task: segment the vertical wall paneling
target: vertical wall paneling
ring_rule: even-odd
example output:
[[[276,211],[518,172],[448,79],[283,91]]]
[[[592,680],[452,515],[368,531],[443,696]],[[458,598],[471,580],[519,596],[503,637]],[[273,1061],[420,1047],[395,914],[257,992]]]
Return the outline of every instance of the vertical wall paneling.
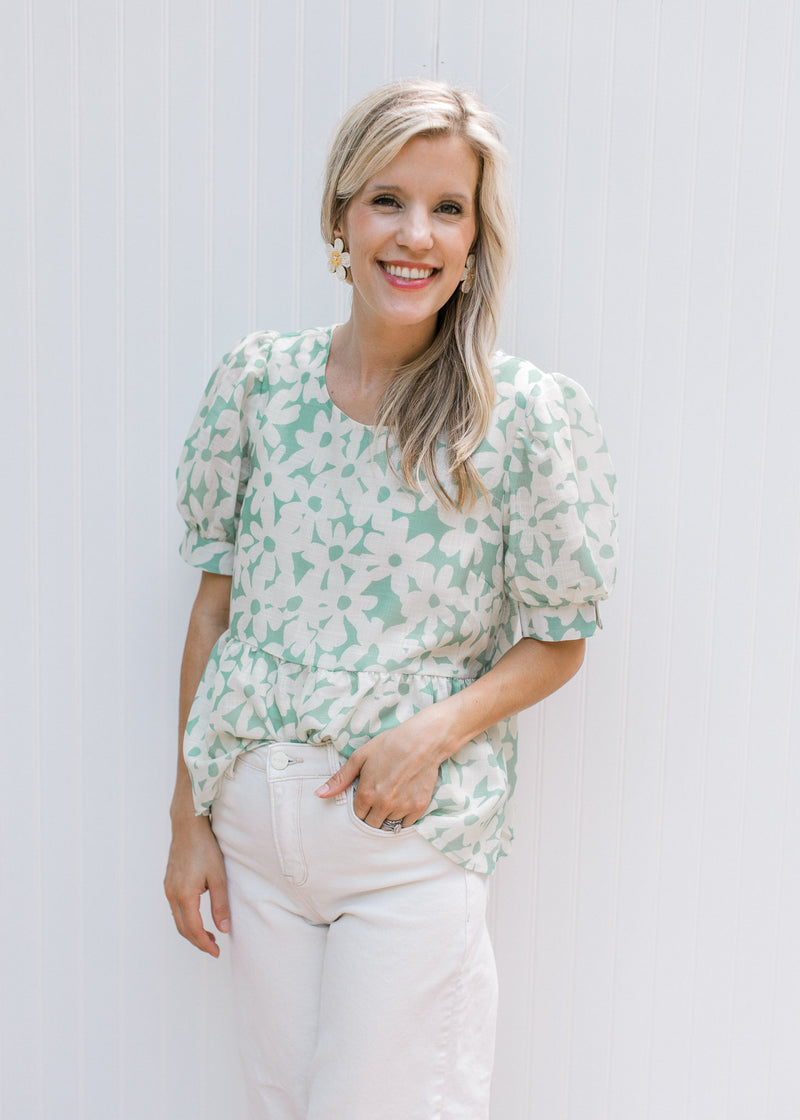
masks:
[[[339,87],[347,85],[349,51],[348,4],[340,3],[306,14],[302,62],[302,102],[298,107],[298,141],[303,155],[295,188],[298,201],[298,226],[296,246],[303,264],[299,279],[299,298],[294,325],[298,328],[309,322],[320,323],[320,306],[330,306],[340,293],[341,284],[327,271],[323,245],[320,238],[318,212],[324,162],[332,128],[339,114]],[[317,71],[329,73],[328,82],[309,83],[304,76]]]
[[[775,814],[780,831],[776,865],[775,899],[780,913],[775,927],[769,931],[769,944],[775,947],[774,967],[766,989],[769,993],[768,1068],[765,1108],[766,1115],[787,1115],[797,1107],[799,1094],[788,1071],[791,1065],[791,1037],[796,1029],[796,1010],[800,1004],[800,966],[791,945],[792,929],[796,938],[797,926],[785,901],[800,877],[799,817],[792,809],[788,791],[797,789],[798,753],[796,745],[800,740],[800,706],[797,701],[800,672],[796,626],[783,663],[771,656],[767,665],[778,664],[782,672],[773,680],[780,699],[772,708],[762,701],[762,710],[770,715],[769,733],[786,796],[779,801],[781,812]],[[797,285],[790,260],[800,244],[800,218],[790,201],[800,187],[800,100],[798,86],[797,61],[800,44],[800,17],[794,4],[788,4],[785,40],[785,79],[779,169],[782,191],[777,243],[773,316],[770,326],[771,400],[768,432],[783,419],[784,433],[792,422],[781,405],[793,399]],[[784,589],[790,619],[800,605],[800,572],[796,563],[800,539],[800,482],[797,469],[788,460],[793,454],[774,437],[767,444],[767,479],[781,478],[783,485],[764,488],[764,523],[780,526],[781,544],[770,584]]]
[[[75,627],[79,580],[73,527],[80,510],[75,491],[74,380],[70,362],[73,352],[72,186],[71,23],[69,5],[47,14],[34,4],[32,15],[35,129],[33,190],[36,228],[35,330],[38,391],[35,416],[37,468],[39,643],[38,661],[42,752],[39,779],[41,803],[42,992],[45,1012],[42,1025],[43,1111],[55,1110],[57,1096],[67,1111],[77,1112],[80,1106],[78,1077],[83,1064],[75,1012],[82,998],[79,986],[80,919],[61,923],[62,914],[80,915],[80,848],[74,841],[80,834],[78,775],[72,757],[78,723],[75,683],[76,644],[81,649]],[[63,737],[64,748],[55,752],[50,748],[54,733]]]
[[[251,0],[250,22],[248,34],[249,48],[249,79],[248,102],[249,125],[248,140],[249,188],[247,201],[249,216],[247,235],[249,256],[248,263],[248,324],[255,324],[257,313],[258,272],[258,244],[260,168],[259,161],[259,91],[261,67],[260,43],[261,39],[261,7],[257,0]]]
[[[515,850],[492,882],[490,914],[502,988],[492,1120],[795,1120],[800,1113],[798,944],[800,673],[800,469],[796,449],[800,190],[800,15],[797,0],[693,0],[551,4],[541,0],[298,0],[290,5],[267,0],[25,0],[0,15],[0,102],[5,140],[0,193],[4,437],[0,454],[8,495],[3,556],[7,640],[0,654],[7,760],[1,787],[0,1113],[32,1120],[246,1117],[233,1036],[227,961],[203,957],[175,935],[162,889],[173,766],[178,661],[197,578],[178,558],[173,465],[202,388],[219,356],[250,329],[342,321],[349,293],[327,273],[317,222],[325,152],[338,116],[357,97],[389,77],[433,74],[477,90],[499,117],[510,151],[519,213],[519,262],[500,336],[503,348],[576,377],[597,401],[619,473],[623,553],[619,585],[578,679],[521,719]]]
[[[170,134],[170,29],[168,0],[161,0],[153,31],[157,48],[160,100],[157,126],[159,203],[158,210],[158,291],[159,311],[157,321],[159,342],[157,366],[160,390],[158,396],[162,421],[162,435],[159,457],[161,489],[161,514],[158,528],[163,550],[158,559],[158,580],[163,592],[157,649],[159,677],[170,694],[170,700],[160,709],[164,714],[169,711],[174,696],[175,660],[171,659],[171,603],[168,556],[173,541],[171,512],[172,476],[169,435],[171,407],[169,353],[170,289],[170,217],[169,210],[170,188],[169,166]],[[153,1062],[153,1075],[158,1080],[156,1115],[163,1114],[168,1082],[171,1078],[171,1065],[168,1060],[167,999],[163,984],[159,986],[151,1002],[158,1059]],[[174,765],[175,747],[168,721],[161,734],[154,736],[161,748],[153,769],[154,780],[168,789]],[[168,961],[164,937],[156,937],[156,975],[166,975]],[[153,831],[164,847],[166,829]]]
[[[782,221],[792,20],[785,4],[768,21],[749,20],[746,88],[742,128],[744,153],[740,177],[739,218],[742,264],[736,271],[737,306],[748,310],[735,318],[733,369],[759,370],[757,381],[760,391],[755,397],[750,386],[735,398],[743,397],[733,454],[740,458],[741,436],[747,435],[749,487],[743,480],[739,487],[741,498],[752,510],[753,535],[752,570],[760,574],[771,569],[769,530],[774,518],[767,512],[768,464],[776,462],[771,445],[776,424],[772,407],[776,287],[780,232]],[[762,735],[773,741],[786,687],[785,669],[767,669],[771,651],[760,624],[769,599],[758,580],[748,606],[747,629],[754,635],[747,658],[745,743],[742,764],[742,786],[734,856],[736,867],[736,909],[733,930],[733,998],[727,1055],[728,1071],[726,1102],[747,1115],[764,1106],[763,1088],[769,1069],[768,1029],[770,1009],[764,995],[769,989],[772,955],[770,944],[779,909],[777,862],[764,857],[778,849],[781,835],[777,820],[769,811],[784,753],[760,749]],[[765,94],[776,108],[768,123],[762,120],[758,102]],[[770,169],[765,184],[763,168]],[[789,491],[784,498],[791,509]]]
[[[4,1015],[0,1037],[0,1099],[22,1112],[40,1110],[42,1095],[41,1041],[44,1015],[41,868],[42,860],[39,696],[40,692],[39,524],[38,511],[39,472],[36,415],[39,390],[35,374],[37,357],[36,308],[36,207],[34,193],[37,169],[35,138],[36,120],[32,11],[27,3],[8,13],[7,32],[0,40],[3,127],[9,156],[0,172],[3,203],[0,219],[6,265],[1,283],[5,316],[0,321],[3,345],[11,375],[4,378],[4,436],[0,453],[5,479],[14,480],[19,509],[13,529],[19,546],[15,553],[7,546],[3,552],[10,562],[4,572],[11,590],[3,609],[9,638],[0,656],[8,692],[3,701],[8,749],[19,751],[16,769],[17,789],[12,793],[7,782],[0,791],[0,838],[3,852],[19,852],[19,860],[4,859],[0,870],[4,902],[0,931],[6,956],[14,956],[18,967],[2,974],[2,1005],[18,1009],[13,1021]]]
[[[493,10],[489,19],[483,6],[480,45],[481,49],[479,91],[500,121],[502,134],[509,152],[515,192],[517,226],[521,239],[528,216],[527,208],[520,205],[526,186],[522,173],[525,130],[525,93],[528,81],[530,5],[523,1]],[[533,268],[533,262],[525,255],[520,254],[516,268],[513,272],[500,337],[518,338],[521,319],[527,320],[528,314],[520,315],[520,292],[516,276]],[[487,65],[486,59],[491,59],[491,65]]]
[[[346,19],[347,37],[346,47],[342,47],[342,55],[346,62],[339,90],[338,112],[343,112],[360,96],[395,76],[393,56],[395,25],[395,4],[387,3],[377,7],[368,0],[349,0]]]
[[[252,32],[252,13],[249,4],[215,0],[208,30],[208,54],[213,86],[208,103],[208,174],[210,207],[208,238],[213,261],[210,321],[214,323],[208,360],[213,365],[236,339],[252,328],[246,317],[250,301],[248,283],[252,261],[248,245],[251,223],[248,213],[252,192],[251,119],[254,107],[252,96],[254,76],[249,40]],[[231,226],[230,213],[238,217]]]
[[[431,77],[437,64],[439,37],[437,33],[440,22],[440,0],[406,0],[402,4],[394,3],[394,26],[391,77]]]
[[[290,248],[290,258],[295,260],[290,322],[298,328],[301,303],[301,267],[302,257],[295,251],[301,240],[301,214],[299,186],[303,179],[303,160],[304,148],[302,131],[305,51],[304,39],[305,31],[305,0],[299,0],[295,7],[296,28],[295,32],[294,129],[291,148],[294,174],[293,193],[294,205],[292,215],[292,238]]]
[[[680,295],[678,330],[667,313],[658,316],[658,344],[675,361],[675,376],[672,382],[677,418],[674,439],[671,504],[668,537],[670,545],[665,596],[667,611],[666,645],[668,652],[660,717],[662,761],[658,851],[656,962],[652,991],[652,1028],[648,1072],[648,1108],[658,1113],[663,1092],[671,1098],[671,1107],[688,1107],[686,1074],[690,1059],[686,1021],[690,998],[687,963],[691,953],[688,920],[664,945],[664,917],[669,907],[680,906],[688,914],[696,904],[696,896],[686,891],[686,867],[693,865],[699,815],[695,797],[689,802],[687,776],[694,767],[694,751],[684,753],[685,733],[673,738],[671,724],[675,693],[684,665],[676,647],[682,636],[676,590],[679,585],[679,550],[686,507],[680,500],[680,481],[686,449],[681,418],[691,398],[687,377],[688,323],[691,312],[691,274],[694,221],[693,193],[696,181],[699,131],[696,111],[702,75],[705,7],[699,6],[692,38],[695,47],[686,53],[681,83],[686,95],[678,104],[678,113],[660,97],[657,122],[660,138],[654,197],[659,210],[657,253],[669,288]],[[685,21],[666,17],[662,19],[662,39],[666,58],[676,57],[676,46],[685,36]],[[685,853],[680,876],[668,854],[677,845]],[[666,1054],[680,1055],[681,1084],[677,1090],[674,1062],[664,1063]]]
[[[126,181],[129,136],[126,127],[128,64],[125,39],[131,9],[120,0],[113,4],[114,19],[113,38],[114,75],[112,100],[114,116],[113,120],[114,274],[114,305],[113,374],[114,393],[113,426],[113,451],[107,463],[113,482],[110,517],[106,523],[105,562],[114,574],[110,585],[114,634],[111,645],[117,674],[114,684],[119,710],[126,713],[135,693],[128,686],[129,659],[126,600],[127,576],[133,571],[128,549],[132,539],[127,530],[127,501],[131,488],[126,476],[127,392],[129,364],[127,349],[130,282],[127,272],[127,207],[132,197]],[[125,1058],[131,1041],[129,1030],[129,999],[131,974],[125,952],[127,927],[133,913],[128,904],[129,854],[126,843],[128,808],[125,785],[127,755],[136,740],[128,734],[127,719],[114,734],[116,780],[110,798],[114,822],[111,834],[115,858],[114,874],[109,866],[112,906],[116,912],[116,971],[111,989],[117,1064],[115,1106],[120,1111],[126,1110],[125,1087],[130,1072]],[[102,803],[96,792],[94,804]]]
[[[738,362],[734,347],[737,313],[736,290],[737,272],[742,263],[740,215],[741,173],[746,160],[744,126],[748,70],[749,4],[742,3],[734,20],[718,6],[708,11],[717,32],[731,37],[731,51],[728,75],[732,112],[730,116],[729,185],[721,196],[727,266],[721,290],[720,329],[719,423],[711,495],[711,554],[718,574],[709,589],[713,632],[708,646],[705,730],[706,778],[703,798],[700,867],[701,898],[696,927],[691,1035],[693,1046],[689,1103],[692,1115],[703,1116],[727,1081],[735,979],[736,855],[744,793],[744,765],[748,663],[749,651],[735,639],[742,619],[749,614],[755,583],[742,584],[727,561],[734,548],[749,571],[753,571],[753,537],[742,540],[737,517],[728,516],[728,496],[752,512],[752,476],[730,438],[743,435],[734,397],[739,387],[734,375]],[[751,433],[758,426],[752,417],[746,423]],[[736,613],[730,611],[731,595],[736,599]],[[723,660],[719,654],[724,647],[729,651]],[[720,926],[728,935],[720,940]]]
[[[69,967],[74,970],[76,995],[73,1021],[77,1053],[75,1097],[78,1114],[86,1112],[86,1028],[85,919],[86,915],[84,806],[82,776],[85,764],[84,749],[85,736],[83,619],[85,611],[83,573],[83,537],[86,511],[83,501],[83,387],[81,383],[81,330],[82,308],[80,228],[81,169],[80,158],[80,56],[77,0],[71,0],[69,12],[69,54],[70,168],[71,300],[71,352],[70,356],[72,408],[70,419],[72,431],[72,468],[71,486],[75,502],[71,546],[75,561],[75,596],[72,628],[75,636],[72,670],[72,683],[75,699],[75,746],[73,765],[76,771],[74,806],[78,827],[78,838],[75,848],[74,896],[71,902],[77,914],[75,956]]]

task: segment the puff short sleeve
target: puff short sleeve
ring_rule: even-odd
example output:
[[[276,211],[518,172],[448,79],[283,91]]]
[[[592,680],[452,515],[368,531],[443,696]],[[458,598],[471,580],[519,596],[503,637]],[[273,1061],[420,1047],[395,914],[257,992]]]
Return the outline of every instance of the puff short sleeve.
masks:
[[[609,595],[615,581],[617,548],[614,469],[594,407],[582,387],[561,374],[543,375],[517,394],[521,414],[509,466],[508,541],[505,558],[506,590],[519,622],[522,635],[548,641],[589,637],[600,623],[598,603]]]
[[[191,565],[218,574],[231,575],[239,515],[250,472],[251,431],[263,391],[271,336],[262,331],[248,336],[223,358],[209,381],[185,442],[177,470],[179,511],[187,526],[180,550],[181,556]]]

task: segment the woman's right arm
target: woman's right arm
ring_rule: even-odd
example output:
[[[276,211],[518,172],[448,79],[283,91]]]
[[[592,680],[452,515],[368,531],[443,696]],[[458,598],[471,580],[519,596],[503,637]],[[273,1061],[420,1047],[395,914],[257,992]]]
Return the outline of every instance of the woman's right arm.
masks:
[[[213,647],[229,623],[231,577],[204,571],[190,618],[181,669],[179,715],[179,748],[176,782],[171,808],[172,838],[164,885],[178,931],[198,948],[217,957],[220,951],[213,933],[204,929],[200,912],[200,897],[207,889],[210,893],[211,910],[215,925],[222,932],[228,932],[230,924],[226,880],[222,855],[212,831],[209,816],[195,816],[190,777],[183,759],[182,743],[190,708]]]

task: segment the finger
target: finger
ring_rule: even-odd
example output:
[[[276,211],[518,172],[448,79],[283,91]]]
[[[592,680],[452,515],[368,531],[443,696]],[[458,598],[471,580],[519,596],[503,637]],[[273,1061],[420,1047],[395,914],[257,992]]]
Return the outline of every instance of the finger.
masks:
[[[347,789],[358,776],[363,764],[363,759],[355,751],[340,769],[336,772],[321,786],[314,791],[316,795],[322,798],[333,796]]]
[[[387,814],[382,810],[378,810],[373,807],[369,811],[363,818],[364,822],[374,828],[380,829],[385,820],[390,819],[398,819],[397,817]]]
[[[230,912],[228,900],[226,877],[224,871],[217,877],[209,878],[208,885],[212,917],[216,926],[221,932],[226,933],[230,932]]]
[[[374,828],[379,829],[389,820],[395,823],[399,821],[403,828],[407,828],[414,824],[418,818],[408,815],[404,816],[399,812],[391,811],[385,814],[381,811],[371,810],[363,819],[364,823]]]
[[[220,950],[213,933],[204,928],[197,898],[196,904],[187,903],[186,905],[177,904],[173,910],[173,914],[179,933],[197,948],[215,957],[219,956]]]
[[[416,812],[412,809],[407,812],[393,809],[385,810],[373,807],[362,817],[363,821],[373,827],[380,828],[388,820],[395,822],[400,821],[403,828],[409,828],[419,820],[422,814]],[[360,817],[361,813],[356,809],[354,800],[354,808]]]

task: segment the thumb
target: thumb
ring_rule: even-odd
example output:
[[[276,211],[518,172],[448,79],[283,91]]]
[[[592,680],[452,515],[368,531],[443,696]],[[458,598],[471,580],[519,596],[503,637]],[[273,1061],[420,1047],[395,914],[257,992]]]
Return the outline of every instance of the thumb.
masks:
[[[347,760],[341,768],[337,771],[321,786],[314,791],[316,795],[322,798],[333,796],[344,791],[358,777],[364,761],[356,750]]]

